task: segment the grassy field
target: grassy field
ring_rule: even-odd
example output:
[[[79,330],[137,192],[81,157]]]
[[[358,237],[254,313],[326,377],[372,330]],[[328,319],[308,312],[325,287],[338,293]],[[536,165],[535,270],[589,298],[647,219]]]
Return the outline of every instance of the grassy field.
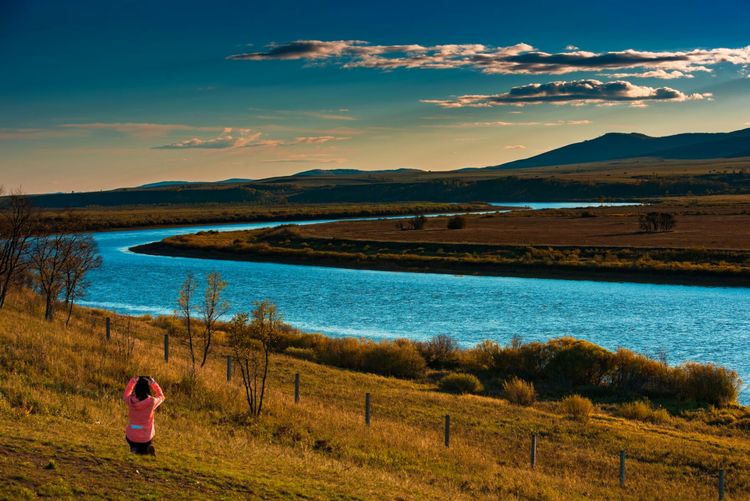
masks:
[[[447,203],[416,202],[406,203],[277,205],[237,204],[152,205],[58,209],[41,209],[39,215],[42,223],[71,225],[75,230],[86,231],[148,227],[210,224],[226,223],[244,223],[266,221],[308,220],[312,219],[368,217],[424,213],[441,213],[459,211],[476,211],[487,210],[488,206],[480,203],[451,204]]]
[[[659,205],[530,211],[465,216],[465,228],[449,229],[447,217],[427,218],[422,229],[405,231],[393,220],[349,221],[264,230],[228,232],[205,232],[168,238],[161,242],[140,247],[135,250],[147,253],[228,259],[262,260],[359,268],[474,274],[533,276],[606,280],[625,280],[728,285],[747,285],[750,281],[750,203],[738,201],[708,204],[680,198]],[[650,211],[661,211],[673,214],[677,222],[672,232],[644,233],[639,230],[639,215]]]
[[[502,399],[475,396],[456,396],[437,392],[433,383],[393,379],[336,369],[280,355],[274,355],[267,414],[257,421],[245,417],[240,387],[235,379],[227,384],[221,345],[194,385],[187,376],[186,352],[180,342],[173,340],[169,365],[162,360],[162,330],[147,320],[114,317],[112,341],[103,341],[103,313],[77,309],[71,326],[41,321],[40,304],[28,295],[15,296],[0,318],[0,499],[93,497],[151,499],[164,497],[354,499],[708,499],[716,496],[716,470],[726,468],[728,499],[750,498],[750,431],[730,425],[723,411],[704,411],[711,419],[672,418],[659,425],[615,417],[607,406],[599,406],[588,424],[567,419],[557,402],[540,402],[531,407],[513,406]],[[123,439],[126,412],[119,396],[129,375],[148,372],[159,380],[168,398],[157,414],[157,458],[130,456]],[[618,453],[624,448],[628,455],[626,488],[618,488]],[[373,397],[372,426],[363,425],[362,405],[365,391]],[[450,414],[453,422],[451,448],[442,445],[443,415]],[[530,434],[539,435],[537,469],[529,468]],[[295,372],[302,374],[302,400],[293,404],[292,381]]]

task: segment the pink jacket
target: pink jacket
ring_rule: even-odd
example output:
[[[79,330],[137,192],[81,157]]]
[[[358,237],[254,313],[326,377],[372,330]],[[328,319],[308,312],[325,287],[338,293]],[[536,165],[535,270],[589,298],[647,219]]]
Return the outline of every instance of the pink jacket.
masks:
[[[141,401],[132,393],[139,377],[132,377],[128,383],[124,392],[123,399],[128,406],[128,425],[126,429],[126,437],[133,442],[145,443],[153,439],[155,434],[154,421],[154,411],[164,400],[164,396],[162,391],[158,384],[154,381],[151,387],[153,395]]]

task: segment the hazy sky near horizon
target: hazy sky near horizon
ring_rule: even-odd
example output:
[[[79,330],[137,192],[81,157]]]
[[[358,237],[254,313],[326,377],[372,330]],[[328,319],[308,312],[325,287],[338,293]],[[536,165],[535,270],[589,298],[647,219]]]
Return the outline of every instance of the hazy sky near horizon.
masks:
[[[162,180],[217,180],[236,177],[261,178],[316,168],[387,169],[405,167],[435,170],[494,165],[613,131],[660,135],[697,131],[731,131],[750,126],[750,0],[658,2],[544,1],[530,3],[478,2],[297,2],[91,1],[0,1],[0,185],[30,192],[85,191],[137,185]]]

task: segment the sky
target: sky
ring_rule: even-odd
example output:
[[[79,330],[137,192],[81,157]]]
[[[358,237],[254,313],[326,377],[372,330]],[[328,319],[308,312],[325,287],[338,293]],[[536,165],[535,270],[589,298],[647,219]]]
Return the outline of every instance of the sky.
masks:
[[[639,132],[655,136],[686,132],[718,132],[750,128],[750,0],[658,2],[549,1],[523,2],[412,2],[381,0],[377,2],[123,1],[0,0],[0,185],[30,193],[103,190],[166,180],[256,179],[321,168],[450,170],[463,167],[495,165],[610,132]]]

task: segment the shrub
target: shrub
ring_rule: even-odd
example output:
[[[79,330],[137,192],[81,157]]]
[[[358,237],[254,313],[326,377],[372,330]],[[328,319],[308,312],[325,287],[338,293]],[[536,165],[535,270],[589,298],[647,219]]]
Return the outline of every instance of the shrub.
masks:
[[[391,342],[386,341],[367,345],[362,358],[362,370],[388,376],[411,378],[417,378],[423,376],[426,368],[425,360],[412,342],[404,339]]]
[[[508,401],[516,405],[529,406],[533,404],[536,398],[535,388],[533,384],[516,377],[504,382],[502,386],[502,390],[505,397]]]
[[[291,346],[284,350],[285,354],[301,359],[311,361],[316,361],[317,357],[316,352],[311,348],[299,348]]]
[[[466,227],[466,217],[458,215],[449,218],[447,222],[447,229],[462,229]]]
[[[579,395],[572,395],[563,399],[560,403],[562,411],[569,417],[573,419],[584,423],[588,422],[594,410],[593,403],[588,399]]]
[[[443,391],[460,394],[477,393],[483,391],[483,386],[477,377],[471,374],[461,373],[452,373],[443,377],[438,383],[438,388]]]
[[[737,372],[711,364],[701,364],[693,362],[688,362],[678,367],[678,391],[683,398],[697,402],[720,406],[725,406],[736,402],[742,382]]]
[[[456,366],[458,362],[458,355],[459,351],[457,342],[452,337],[442,334],[433,337],[430,341],[417,343],[417,347],[424,358],[428,366],[432,368],[441,369],[452,368]]]
[[[641,401],[629,402],[622,405],[617,409],[616,414],[624,418],[650,422],[655,423],[663,423],[668,422],[671,418],[668,412],[662,408],[656,408],[647,400]]]
[[[639,222],[640,231],[649,233],[670,231],[675,227],[676,222],[673,214],[662,212],[648,212],[650,213],[640,215]]]
[[[568,337],[554,339],[547,343],[549,361],[545,368],[547,378],[554,381],[558,381],[571,386],[597,386],[601,384],[604,377],[612,368],[612,353],[601,347],[589,342]]]

